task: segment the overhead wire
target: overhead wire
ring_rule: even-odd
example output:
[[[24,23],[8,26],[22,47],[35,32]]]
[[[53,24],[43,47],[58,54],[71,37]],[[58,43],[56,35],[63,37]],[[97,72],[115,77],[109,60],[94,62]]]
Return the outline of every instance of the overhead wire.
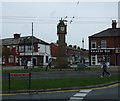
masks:
[[[35,23],[42,24],[57,23],[58,22],[58,18],[61,18],[59,17],[38,17],[26,16],[28,17],[24,16],[3,16],[1,17],[0,15],[0,19],[2,19],[2,22],[0,22],[1,23],[30,23],[28,22],[34,21]],[[74,23],[82,23],[80,22],[85,23],[91,23],[89,22],[94,23],[105,23],[109,21],[111,21],[111,19],[119,19],[119,17],[76,17],[74,18]],[[65,18],[66,18],[71,19],[69,20],[66,21],[70,22],[71,21],[73,24],[73,19],[72,21],[71,18],[75,17],[70,17],[66,16]]]

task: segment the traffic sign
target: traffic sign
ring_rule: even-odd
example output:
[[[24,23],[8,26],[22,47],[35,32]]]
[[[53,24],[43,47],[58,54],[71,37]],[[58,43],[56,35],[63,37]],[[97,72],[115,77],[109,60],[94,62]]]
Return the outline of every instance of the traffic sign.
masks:
[[[10,76],[29,76],[29,73],[10,73]]]

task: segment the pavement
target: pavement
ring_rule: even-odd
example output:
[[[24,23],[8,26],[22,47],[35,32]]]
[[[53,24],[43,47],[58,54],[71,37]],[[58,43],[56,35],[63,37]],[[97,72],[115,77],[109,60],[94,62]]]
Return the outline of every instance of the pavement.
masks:
[[[2,69],[5,70],[15,70],[24,69],[24,66],[2,66]]]

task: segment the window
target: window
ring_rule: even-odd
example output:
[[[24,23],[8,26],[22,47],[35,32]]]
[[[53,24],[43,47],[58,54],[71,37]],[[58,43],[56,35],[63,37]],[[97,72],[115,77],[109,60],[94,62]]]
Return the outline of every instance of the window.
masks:
[[[3,56],[2,60],[2,64],[5,64],[5,56]]]
[[[18,46],[16,46],[16,52],[18,52]]]
[[[107,44],[106,40],[101,40],[101,48],[106,48],[106,42]]]
[[[91,48],[96,48],[96,41],[94,39],[91,43]]]
[[[24,46],[19,46],[19,52],[24,52]]]
[[[15,57],[16,61],[17,64],[18,62],[18,57]]]
[[[9,63],[13,63],[14,61],[14,56],[10,55],[9,58]]]
[[[25,52],[31,52],[32,50],[32,46],[30,45],[26,46],[25,47]]]
[[[32,51],[32,46],[30,44],[28,47],[28,51]]]
[[[10,46],[10,52],[12,52],[12,46]]]

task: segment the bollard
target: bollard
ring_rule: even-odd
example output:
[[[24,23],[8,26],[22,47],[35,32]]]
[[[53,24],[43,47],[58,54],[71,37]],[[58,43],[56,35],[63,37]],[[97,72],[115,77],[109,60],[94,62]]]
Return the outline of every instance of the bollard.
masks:
[[[10,79],[10,73],[8,73],[8,88],[10,91],[11,87],[11,79],[10,81],[11,77]]]

